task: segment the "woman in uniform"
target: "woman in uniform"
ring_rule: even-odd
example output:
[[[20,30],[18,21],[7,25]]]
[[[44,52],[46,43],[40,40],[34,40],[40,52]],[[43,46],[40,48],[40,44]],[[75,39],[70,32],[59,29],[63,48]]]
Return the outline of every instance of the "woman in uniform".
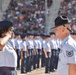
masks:
[[[8,43],[9,39],[11,39],[13,32],[13,23],[9,21],[1,21],[0,24],[0,75],[17,75],[15,68],[17,65],[16,61],[17,63],[17,57],[16,53],[14,49],[11,45],[9,41]]]

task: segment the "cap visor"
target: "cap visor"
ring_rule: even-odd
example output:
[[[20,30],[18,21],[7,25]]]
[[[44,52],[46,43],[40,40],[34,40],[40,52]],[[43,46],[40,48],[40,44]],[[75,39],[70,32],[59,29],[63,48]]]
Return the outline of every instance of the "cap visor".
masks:
[[[55,27],[51,27],[53,28],[49,28],[52,29],[57,28]]]

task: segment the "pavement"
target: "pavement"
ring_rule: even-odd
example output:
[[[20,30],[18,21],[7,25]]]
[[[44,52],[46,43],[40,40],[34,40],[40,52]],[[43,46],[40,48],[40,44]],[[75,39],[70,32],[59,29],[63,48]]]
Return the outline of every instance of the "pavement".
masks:
[[[29,72],[26,74],[21,74],[20,71],[21,70],[17,70],[18,75],[53,75],[57,75],[57,71],[53,72],[51,72],[47,74],[43,73],[45,72],[45,69],[44,68],[41,68],[37,69],[33,71]]]

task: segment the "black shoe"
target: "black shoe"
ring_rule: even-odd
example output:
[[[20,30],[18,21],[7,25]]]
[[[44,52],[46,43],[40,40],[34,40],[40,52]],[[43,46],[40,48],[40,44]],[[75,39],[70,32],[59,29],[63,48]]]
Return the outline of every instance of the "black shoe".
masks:
[[[44,72],[47,73],[49,72]]]
[[[44,67],[44,65],[41,65],[41,67]]]
[[[55,72],[55,70],[50,70],[50,72]]]
[[[21,72],[21,74],[24,74],[28,72],[26,72]]]
[[[45,71],[45,73],[51,73],[49,71]]]
[[[27,72],[31,72],[31,70],[30,70]]]
[[[39,68],[39,66],[36,67]]]
[[[33,70],[37,69],[35,68],[37,67],[33,67]]]
[[[20,68],[17,68],[17,70],[20,70]]]

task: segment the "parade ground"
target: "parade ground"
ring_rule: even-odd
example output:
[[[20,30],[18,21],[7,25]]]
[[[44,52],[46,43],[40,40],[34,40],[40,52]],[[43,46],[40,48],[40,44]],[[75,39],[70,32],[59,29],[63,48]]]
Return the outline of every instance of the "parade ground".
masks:
[[[47,74],[44,73],[44,68],[39,68],[41,69],[37,69],[33,71],[29,72],[26,74],[21,74],[19,69],[18,72],[17,70],[18,75],[57,75],[57,71],[53,72],[51,72]]]

